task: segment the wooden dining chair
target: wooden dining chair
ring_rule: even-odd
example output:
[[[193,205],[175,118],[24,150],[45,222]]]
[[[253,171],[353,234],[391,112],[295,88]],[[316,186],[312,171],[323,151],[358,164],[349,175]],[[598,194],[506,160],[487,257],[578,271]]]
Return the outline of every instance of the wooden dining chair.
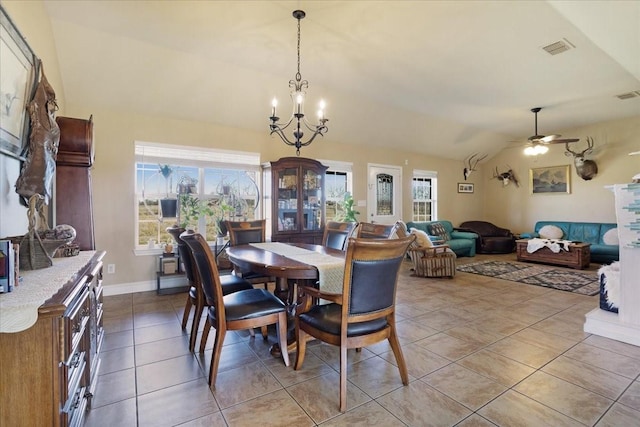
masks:
[[[194,234],[193,230],[185,230],[184,228],[175,226],[167,229],[177,243],[178,253],[181,262],[190,287],[188,292],[181,325],[183,330],[186,329],[192,307],[195,308],[190,331],[189,349],[191,352],[195,351],[195,346],[197,338],[197,333],[204,308],[208,305],[202,289],[199,275],[197,273],[195,264],[190,250],[180,235],[185,232],[189,234]],[[220,279],[223,296],[240,290],[253,289],[253,286],[248,282],[240,277],[230,274],[220,275]]]
[[[289,358],[287,348],[287,312],[284,302],[266,290],[253,288],[246,290],[241,290],[224,296],[214,255],[206,241],[200,234],[183,233],[181,236],[191,251],[202,286],[203,293],[209,306],[207,318],[200,345],[200,353],[204,353],[206,343],[210,329],[215,328],[216,332],[209,375],[209,387],[214,389],[222,348],[227,331],[232,330],[251,329],[275,324],[278,340],[285,365],[289,367]]]
[[[414,240],[415,236],[408,236],[403,238],[383,240],[379,239],[360,239],[350,238],[347,245],[342,294],[327,294],[314,287],[299,285],[298,290],[301,300],[295,315],[295,328],[297,347],[297,353],[294,370],[301,369],[304,359],[308,335],[327,343],[340,347],[340,411],[346,411],[347,365],[347,349],[352,348],[361,348],[387,339],[394,354],[403,384],[408,385],[407,368],[396,332],[395,313],[395,299],[399,270],[408,247]],[[312,302],[320,299],[329,300],[329,304],[317,305]]]
[[[353,232],[358,223],[356,222],[347,222],[327,221],[324,228],[322,242],[322,246],[345,251],[346,242]]]
[[[265,242],[266,228],[266,220],[241,221],[225,221],[225,225],[229,233],[229,242],[230,246],[234,246],[252,243],[260,243]],[[234,274],[240,276],[252,284],[263,284],[266,290],[268,287],[268,283],[273,282],[275,278],[246,270],[242,270],[234,265]]]
[[[398,225],[397,223],[389,225],[385,224],[371,223],[361,222],[358,226],[355,233],[355,237],[359,238],[368,239],[387,239],[393,236]]]

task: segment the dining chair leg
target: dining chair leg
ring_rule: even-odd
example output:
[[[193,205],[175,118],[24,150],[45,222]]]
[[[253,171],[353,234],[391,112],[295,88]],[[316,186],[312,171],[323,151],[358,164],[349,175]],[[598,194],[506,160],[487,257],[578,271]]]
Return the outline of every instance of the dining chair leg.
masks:
[[[204,304],[196,304],[195,309],[194,316],[192,322],[190,337],[190,343],[189,348],[190,352],[194,352],[197,338],[197,334],[199,327],[200,322],[204,308]]]
[[[207,317],[207,318],[203,331],[201,339],[200,348],[200,353],[204,353],[210,329],[212,328],[208,316]]]
[[[278,314],[277,333],[282,356],[286,367],[288,367],[290,364],[288,352],[287,339],[287,313],[288,312],[284,311]]]
[[[266,340],[268,337],[268,327],[266,326],[262,326],[261,329],[261,333],[264,340]]]
[[[341,345],[340,348],[340,411],[343,412],[346,410],[347,378],[347,345]]]
[[[181,325],[183,330],[187,328],[186,327],[191,309],[192,306],[191,299],[188,294],[187,299],[185,307],[182,321],[182,325]]]
[[[390,321],[390,334],[388,339],[396,360],[402,381],[403,385],[408,385],[409,381],[407,367],[400,345],[396,332],[395,323],[394,321]]]
[[[300,329],[296,323],[296,330],[295,328],[296,338],[296,345],[297,349],[296,358],[294,366],[294,370],[298,370],[301,368],[304,361],[306,349],[307,336],[306,332]]]
[[[226,332],[222,327],[221,330],[216,330],[216,337],[215,337],[210,369],[209,376],[209,387],[213,389],[215,385],[220,358],[225,336]]]

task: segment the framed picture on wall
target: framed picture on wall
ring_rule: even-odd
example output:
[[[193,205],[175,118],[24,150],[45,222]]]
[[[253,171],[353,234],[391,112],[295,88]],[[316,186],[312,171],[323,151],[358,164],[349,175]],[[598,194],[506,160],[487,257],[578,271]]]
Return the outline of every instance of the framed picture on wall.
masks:
[[[529,178],[530,189],[532,194],[557,193],[570,194],[570,165],[562,165],[560,166],[534,168],[530,169]]]
[[[458,193],[474,193],[474,184],[472,183],[458,183]]]
[[[0,139],[0,152],[22,159],[24,150],[28,140],[29,126],[29,117],[27,111],[27,106],[32,97],[34,87],[37,74],[35,68],[35,56],[30,48],[2,7],[0,7]]]

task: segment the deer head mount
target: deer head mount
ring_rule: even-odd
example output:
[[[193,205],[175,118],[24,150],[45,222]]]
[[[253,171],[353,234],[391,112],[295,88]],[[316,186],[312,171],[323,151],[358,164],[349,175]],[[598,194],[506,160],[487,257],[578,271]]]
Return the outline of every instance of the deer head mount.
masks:
[[[597,165],[594,160],[585,159],[585,156],[592,153],[594,144],[593,138],[587,136],[586,140],[588,145],[586,149],[580,152],[576,152],[570,149],[569,143],[564,144],[566,148],[565,155],[568,156],[572,156],[574,160],[574,165],[575,165],[577,174],[584,180],[590,180],[597,175],[598,170]]]
[[[510,182],[513,182],[516,187],[519,187],[519,183],[512,169],[508,165],[509,169],[505,172],[501,173],[498,172],[498,168],[496,166],[493,178],[501,180],[503,184],[503,186],[507,186]]]
[[[481,161],[487,157],[487,154],[481,157],[477,157],[480,153],[475,153],[463,161],[465,166],[463,172],[465,181],[468,179],[472,172],[476,171],[476,167],[479,161]]]

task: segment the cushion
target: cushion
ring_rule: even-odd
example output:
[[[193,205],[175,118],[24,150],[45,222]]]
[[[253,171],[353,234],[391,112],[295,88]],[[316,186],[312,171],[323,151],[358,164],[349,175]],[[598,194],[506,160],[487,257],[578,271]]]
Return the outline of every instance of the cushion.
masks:
[[[433,243],[432,242],[429,238],[426,232],[423,231],[415,228],[412,228],[410,232],[411,235],[415,235],[416,237],[416,244],[420,247],[433,247]]]
[[[612,228],[605,233],[602,238],[604,243],[608,245],[619,245],[619,239],[618,235],[617,228]]]
[[[552,225],[545,225],[538,232],[541,238],[552,239],[560,239],[563,237],[563,233],[562,229],[556,226]]]
[[[439,237],[446,242],[451,240],[451,236],[450,235],[442,224],[438,223],[434,223],[430,225],[431,231],[431,233]]]

